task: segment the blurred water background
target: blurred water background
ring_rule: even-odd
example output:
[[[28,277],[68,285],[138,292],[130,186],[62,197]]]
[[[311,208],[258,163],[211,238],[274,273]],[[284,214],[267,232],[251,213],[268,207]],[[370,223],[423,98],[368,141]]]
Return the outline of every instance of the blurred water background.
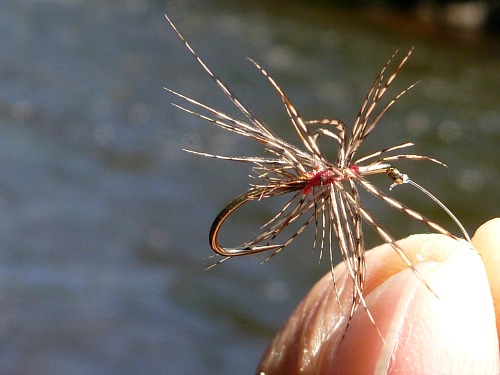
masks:
[[[393,94],[418,80],[422,82],[395,105],[363,149],[362,154],[410,140],[416,144],[414,151],[438,158],[449,165],[449,170],[424,162],[402,162],[397,166],[436,194],[453,210],[471,233],[486,220],[499,215],[500,59],[498,38],[444,33],[440,28],[424,28],[407,19],[386,14],[308,5],[287,6],[255,2],[188,1],[2,0],[0,16],[0,374],[252,374],[269,340],[312,285],[328,270],[328,261],[318,265],[317,254],[311,255],[312,236],[307,233],[271,261],[261,265],[262,257],[236,259],[204,272],[213,261],[207,239],[212,219],[227,202],[247,189],[249,166],[201,158],[180,150],[186,148],[232,155],[262,154],[261,147],[175,109],[170,103],[181,101],[161,88],[167,86],[234,115],[238,114],[185,49],[162,16],[167,12],[205,61],[237,92],[244,102],[279,135],[296,142],[279,97],[245,57],[253,57],[273,75],[306,118],[336,117],[351,125],[369,85],[392,52],[399,47],[404,54],[413,45],[416,50],[394,84]],[[366,204],[396,237],[427,230],[368,197]],[[407,185],[390,194],[456,231],[455,227],[430,200]],[[235,244],[248,238],[247,227],[257,228],[277,206],[263,203],[235,224],[225,238]],[[367,228],[368,247],[381,243]],[[386,191],[390,182],[382,176],[374,182]]]

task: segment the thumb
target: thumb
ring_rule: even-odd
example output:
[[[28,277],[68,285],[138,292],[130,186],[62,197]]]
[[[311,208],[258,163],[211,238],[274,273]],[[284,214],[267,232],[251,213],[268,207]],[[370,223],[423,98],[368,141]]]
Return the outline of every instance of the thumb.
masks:
[[[352,290],[342,264],[335,268],[342,309],[337,301],[330,273],[318,282],[276,336],[263,359],[259,370],[269,375],[275,374],[394,373],[498,373],[498,345],[491,293],[480,257],[467,246],[447,237],[438,235],[415,235],[399,242],[415,263],[422,262],[417,267],[439,299],[402,263],[397,254],[386,244],[367,253],[367,276],[365,288],[365,298],[368,308],[385,340],[385,345],[362,307],[355,314],[343,340],[338,344],[344,333],[344,325],[349,313],[349,306]],[[484,235],[482,243],[488,243],[488,235]]]

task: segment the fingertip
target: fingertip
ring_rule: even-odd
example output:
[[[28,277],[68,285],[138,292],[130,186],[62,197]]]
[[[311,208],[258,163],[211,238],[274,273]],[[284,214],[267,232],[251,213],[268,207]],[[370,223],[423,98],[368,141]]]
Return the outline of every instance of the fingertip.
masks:
[[[387,279],[371,291],[365,298],[367,308],[373,318],[373,322],[369,317],[367,311],[361,308],[356,311],[342,341],[336,349],[332,342],[325,345],[320,359],[321,367],[319,374],[359,374],[386,373],[401,330],[401,326],[405,318],[408,307],[421,283],[410,270],[397,273]],[[435,266],[431,263],[419,266],[420,272],[425,272],[426,268]]]
[[[345,373],[354,374],[377,373],[401,373],[412,374],[429,373],[488,374],[499,373],[498,340],[492,298],[482,259],[492,274],[493,280],[498,280],[494,272],[500,261],[499,241],[494,241],[500,231],[500,218],[487,223],[476,232],[473,243],[478,252],[472,250],[468,244],[442,235],[415,235],[398,242],[423,278],[418,278],[388,244],[367,252],[367,273],[364,296],[367,306],[385,341],[385,345],[363,306],[358,308],[345,335],[342,328],[349,315],[349,309],[340,308],[330,274],[318,282],[277,335],[263,359],[260,368],[271,374]],[[342,307],[348,306],[353,289],[342,264],[335,269]]]
[[[464,246],[461,251],[455,251],[443,262],[430,271],[426,277],[431,287],[440,298],[433,297],[423,286],[418,287],[405,313],[405,318],[400,328],[400,332],[392,357],[388,373],[399,373],[418,374],[422,373],[499,374],[498,340],[495,327],[495,316],[487,279],[481,259],[477,253]]]
[[[495,218],[488,221],[478,228],[472,239],[472,243],[481,256],[487,274],[495,311],[497,324],[496,326],[498,335],[500,332],[500,274],[498,271],[500,268],[500,218]]]
[[[418,248],[432,258],[439,258],[444,252],[448,256],[438,262],[426,262],[418,265],[417,269],[439,298],[438,299],[410,269],[406,269],[390,277],[374,288],[365,298],[367,306],[384,338],[384,344],[364,309],[358,309],[340,346],[336,348],[330,342],[325,345],[320,359],[321,369],[318,373],[340,374],[393,373],[417,374],[424,373],[455,373],[462,374],[477,373],[488,374],[498,373],[499,366],[498,353],[498,342],[495,327],[495,319],[488,283],[480,257],[467,246],[445,240],[435,242],[436,238],[424,237],[410,239],[419,243]],[[448,253],[449,245],[455,250]]]

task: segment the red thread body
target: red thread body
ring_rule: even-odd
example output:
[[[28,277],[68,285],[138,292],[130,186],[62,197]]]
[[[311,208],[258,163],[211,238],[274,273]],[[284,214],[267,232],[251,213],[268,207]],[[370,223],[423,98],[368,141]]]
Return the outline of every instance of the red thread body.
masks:
[[[320,186],[327,185],[336,181],[340,181],[346,178],[345,174],[341,177],[333,171],[329,169],[324,169],[317,171],[309,172],[309,178],[306,185],[302,191],[304,195],[309,194],[315,186]],[[348,169],[357,174],[359,173],[359,167],[355,165],[349,167]]]

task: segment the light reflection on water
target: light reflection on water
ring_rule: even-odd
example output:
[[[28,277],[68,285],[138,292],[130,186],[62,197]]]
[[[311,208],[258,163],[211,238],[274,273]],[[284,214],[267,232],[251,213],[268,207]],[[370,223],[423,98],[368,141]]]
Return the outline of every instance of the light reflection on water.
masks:
[[[211,222],[223,205],[247,188],[247,167],[205,159],[180,151],[185,148],[230,154],[261,154],[259,147],[172,108],[169,103],[176,100],[161,88],[165,85],[230,113],[236,112],[205,76],[168,27],[162,15],[166,10],[205,59],[261,118],[286,139],[294,139],[278,96],[244,58],[250,56],[260,63],[278,80],[305,118],[338,117],[350,124],[368,87],[393,50],[416,44],[416,51],[394,84],[400,89],[418,80],[424,80],[398,103],[368,142],[365,152],[410,140],[417,144],[416,152],[434,156],[450,165],[449,172],[423,163],[407,163],[401,168],[447,203],[470,231],[498,213],[499,163],[496,153],[500,132],[498,58],[437,46],[429,42],[322,19],[320,24],[259,11],[239,10],[205,2],[202,8],[179,1],[163,7],[151,2],[10,2],[5,2],[1,16],[0,93],[0,301],[0,373],[5,374],[134,374],[251,373],[272,334],[327,267],[310,254],[311,237],[306,235],[283,254],[260,266],[261,257],[233,260],[204,273],[203,269],[214,262],[206,239]],[[401,226],[399,218],[375,202],[366,203],[397,237],[422,229],[410,221]],[[403,188],[393,193],[413,207],[439,218],[441,212],[417,192]],[[263,222],[256,211],[241,227],[257,227]]]

